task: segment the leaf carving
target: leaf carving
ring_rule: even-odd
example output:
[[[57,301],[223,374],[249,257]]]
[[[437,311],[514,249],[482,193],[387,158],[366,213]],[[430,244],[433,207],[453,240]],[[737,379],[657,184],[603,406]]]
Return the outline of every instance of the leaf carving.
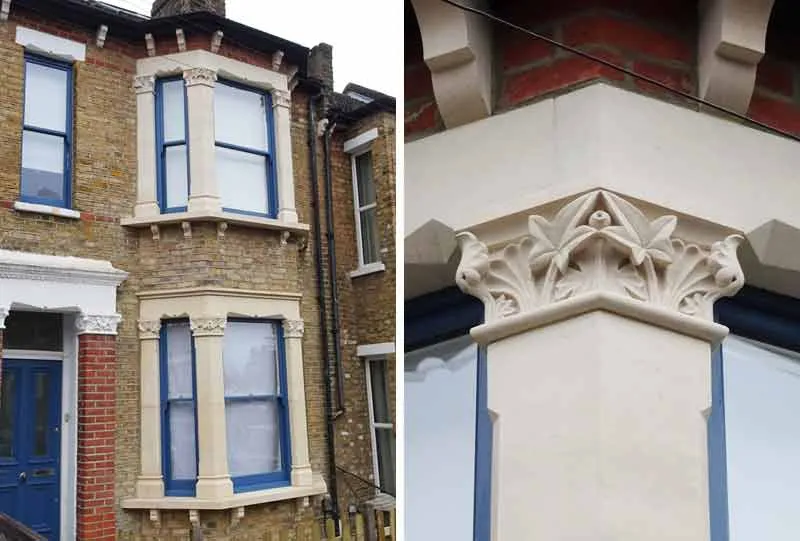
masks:
[[[641,265],[648,256],[656,265],[663,266],[669,264],[672,260],[673,251],[671,244],[671,236],[677,224],[676,216],[662,216],[650,222],[639,209],[616,195],[604,192],[603,196],[610,212],[619,225],[612,225],[602,229],[600,233],[614,242],[630,251],[632,263],[637,266]]]
[[[595,229],[583,223],[594,209],[600,192],[592,192],[579,198],[562,208],[551,222],[539,216],[530,216],[529,221],[529,232],[535,243],[529,257],[532,272],[537,272],[554,262],[559,271],[563,274],[566,270],[571,252],[575,249],[585,240],[595,233]]]

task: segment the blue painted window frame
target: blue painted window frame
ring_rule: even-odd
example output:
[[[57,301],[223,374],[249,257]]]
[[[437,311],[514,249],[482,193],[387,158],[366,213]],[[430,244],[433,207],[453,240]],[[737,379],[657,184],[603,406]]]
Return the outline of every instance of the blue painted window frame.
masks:
[[[289,429],[288,389],[287,382],[285,344],[281,320],[258,318],[228,318],[228,322],[250,323],[257,324],[269,324],[273,326],[277,342],[278,384],[277,395],[263,395],[233,398],[225,395],[225,405],[235,401],[274,400],[279,408],[281,469],[277,471],[252,475],[232,477],[234,492],[236,493],[282,487],[290,485],[291,458],[291,445]],[[230,449],[231,442],[227,442]]]
[[[714,304],[715,320],[729,328],[732,334],[800,353],[800,333],[796,332],[800,324],[800,300],[746,285],[735,297],[721,299]],[[722,347],[718,346],[712,353],[712,408],[708,424],[709,481],[711,541],[729,541],[729,524],[727,484],[727,459],[725,426],[724,365]]]
[[[177,319],[165,319],[161,321],[159,346],[160,382],[162,446],[162,471],[165,487],[165,496],[196,496],[196,479],[176,480],[172,478],[170,451],[171,438],[169,424],[168,373],[168,343],[166,331],[167,323],[182,323],[189,324],[189,320],[184,318]],[[196,355],[193,335],[190,331],[192,377],[192,402],[194,406],[195,448],[196,472],[199,472],[199,458],[200,452],[198,430],[196,371]]]
[[[267,176],[265,180],[267,187],[268,206],[265,213],[247,211],[223,206],[223,211],[247,215],[270,218],[277,218],[278,209],[277,176],[276,160],[274,155],[275,148],[274,114],[271,93],[265,90],[249,86],[227,79],[219,79],[216,85],[224,85],[260,95],[265,101],[265,118],[267,133],[268,148],[266,151],[218,141],[215,133],[215,147],[225,148],[231,150],[262,156],[267,162]],[[223,183],[223,178],[218,180]]]
[[[471,328],[484,322],[484,308],[482,303],[474,297],[465,294],[455,287],[451,287],[409,300],[405,304],[404,316],[405,334],[405,351],[409,352],[420,348],[468,334]],[[494,428],[493,423],[488,407],[488,380],[486,347],[479,347],[477,365],[475,479],[473,541],[491,541],[492,460]]]
[[[65,133],[26,124],[24,117],[24,102],[23,106],[23,119],[22,134],[27,131],[63,138],[64,142],[63,189],[63,199],[52,199],[23,195],[22,182],[22,166],[20,166],[20,200],[24,202],[48,205],[63,208],[71,208],[72,196],[72,160],[73,138],[73,98],[74,94],[73,83],[73,64],[66,62],[60,61],[26,52],[24,56],[25,68],[23,72],[23,102],[25,98],[27,82],[26,78],[27,64],[32,63],[63,71],[67,74],[66,90],[66,120]]]
[[[172,146],[186,145],[187,174],[187,199],[191,191],[191,170],[189,160],[189,132],[188,99],[185,83],[183,87],[184,109],[184,139],[166,141],[164,131],[163,84],[183,80],[181,76],[157,78],[155,89],[156,158],[157,176],[157,199],[161,213],[186,212],[189,206],[167,207],[167,184],[168,180],[166,172],[166,149]]]

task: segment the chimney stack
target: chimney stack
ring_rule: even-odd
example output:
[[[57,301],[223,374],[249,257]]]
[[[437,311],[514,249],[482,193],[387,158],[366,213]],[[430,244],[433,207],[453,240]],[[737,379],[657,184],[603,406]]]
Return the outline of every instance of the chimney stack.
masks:
[[[151,10],[151,18],[159,18],[205,11],[214,13],[225,18],[225,0],[154,0]]]
[[[332,53],[332,46],[325,43],[320,43],[311,49],[308,62],[308,76],[321,82],[324,88],[329,91],[333,89],[333,76]]]

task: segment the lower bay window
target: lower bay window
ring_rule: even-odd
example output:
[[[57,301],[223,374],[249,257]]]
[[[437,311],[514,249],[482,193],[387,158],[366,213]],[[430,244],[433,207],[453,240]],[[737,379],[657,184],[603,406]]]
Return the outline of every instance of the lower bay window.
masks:
[[[323,494],[328,490],[321,476],[312,472],[309,454],[302,353],[303,322],[300,318],[300,294],[210,288],[141,292],[139,330],[141,365],[141,467],[134,496],[123,501],[125,509],[231,509],[240,506]]]

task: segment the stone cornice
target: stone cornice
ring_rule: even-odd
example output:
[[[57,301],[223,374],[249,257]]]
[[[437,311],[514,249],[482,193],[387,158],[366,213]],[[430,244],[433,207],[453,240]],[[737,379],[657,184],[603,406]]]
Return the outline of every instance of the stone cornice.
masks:
[[[53,256],[4,250],[0,250],[0,280],[5,279],[28,280],[74,283],[79,283],[87,285],[117,286],[127,277],[127,273],[114,268],[109,262],[73,257]]]
[[[743,237],[734,234],[706,248],[671,237],[678,221],[675,216],[663,216],[651,221],[636,207],[613,193],[598,190],[582,195],[563,207],[551,221],[536,215],[529,218],[529,234],[493,253],[471,233],[459,233],[458,238],[462,254],[455,281],[462,290],[483,300],[486,325],[500,323],[509,329],[509,319],[541,319],[536,314],[546,310],[560,312],[559,304],[569,301],[587,311],[613,305],[632,317],[630,306],[650,307],[658,323],[701,337],[714,337],[713,304],[719,297],[734,295],[744,284],[744,276],[735,253]],[[694,320],[707,330],[694,333],[685,331],[688,317],[689,327]],[[665,319],[664,314],[678,316]]]

